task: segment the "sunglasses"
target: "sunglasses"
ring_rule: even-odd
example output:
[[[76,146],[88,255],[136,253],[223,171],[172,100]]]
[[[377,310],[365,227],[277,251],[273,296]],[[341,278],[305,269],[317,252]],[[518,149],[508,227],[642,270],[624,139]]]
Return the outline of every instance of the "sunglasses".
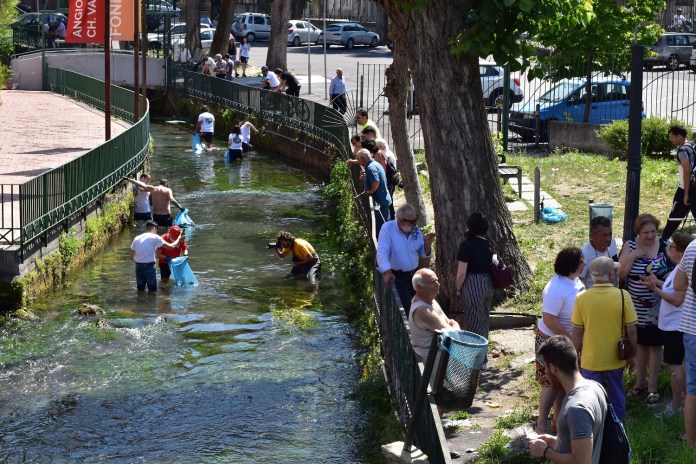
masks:
[[[401,219],[401,221],[414,225],[416,224],[418,220],[418,216],[417,216],[413,219],[405,219],[407,218]]]

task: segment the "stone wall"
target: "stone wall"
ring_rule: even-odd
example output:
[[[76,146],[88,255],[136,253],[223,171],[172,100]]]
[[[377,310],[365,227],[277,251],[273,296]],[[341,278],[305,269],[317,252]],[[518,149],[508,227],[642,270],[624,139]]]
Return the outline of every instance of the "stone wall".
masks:
[[[569,148],[592,153],[597,153],[611,155],[615,155],[619,153],[611,148],[598,134],[601,125],[572,122],[550,121],[549,146],[551,150],[558,148]]]

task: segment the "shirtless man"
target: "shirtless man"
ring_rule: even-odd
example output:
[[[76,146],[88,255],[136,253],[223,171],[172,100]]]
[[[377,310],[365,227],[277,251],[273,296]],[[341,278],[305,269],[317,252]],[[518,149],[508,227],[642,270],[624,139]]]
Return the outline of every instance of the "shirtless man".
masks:
[[[172,219],[171,215],[170,204],[174,204],[180,210],[184,209],[174,197],[172,191],[169,187],[169,183],[167,179],[161,179],[158,186],[152,186],[134,179],[127,179],[127,180],[146,192],[150,192],[150,196],[152,204],[152,209],[154,221],[161,227],[168,227],[172,226]]]

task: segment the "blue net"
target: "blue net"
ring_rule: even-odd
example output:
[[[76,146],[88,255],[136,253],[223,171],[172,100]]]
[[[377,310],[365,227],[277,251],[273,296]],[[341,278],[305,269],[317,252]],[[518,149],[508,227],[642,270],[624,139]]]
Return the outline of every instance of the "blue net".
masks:
[[[181,286],[196,285],[198,284],[197,280],[188,263],[188,257],[179,257],[177,258],[173,258],[169,264],[171,272],[171,276],[174,281],[176,286]]]
[[[188,214],[188,209],[183,209],[185,210],[180,210],[174,221],[174,225],[181,227],[192,227],[196,225],[190,218]]]
[[[559,208],[549,207],[545,207],[541,212],[541,218],[545,223],[551,224],[560,222],[567,221],[568,215]]]
[[[438,403],[447,407],[465,409],[471,406],[478,383],[478,378],[480,370],[487,357],[488,340],[481,336],[467,331],[446,331],[441,337],[439,346],[450,354],[447,364],[442,386],[438,393]],[[450,342],[448,349],[444,343],[448,338]]]

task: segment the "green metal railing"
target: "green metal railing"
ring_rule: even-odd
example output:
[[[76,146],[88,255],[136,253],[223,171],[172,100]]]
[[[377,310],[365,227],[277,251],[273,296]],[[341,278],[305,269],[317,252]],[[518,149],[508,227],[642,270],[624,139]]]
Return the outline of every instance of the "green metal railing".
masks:
[[[304,133],[318,138],[330,145],[346,160],[349,155],[349,130],[342,115],[331,108],[321,104],[251,87],[189,71],[179,67],[174,67],[170,64],[167,69],[169,87],[179,93],[248,114],[257,114],[263,119]],[[382,348],[382,352],[392,391],[399,406],[399,416],[404,427],[413,413],[417,391],[421,378],[421,370],[416,362],[405,312],[399,305],[391,290],[384,288],[382,275],[376,270],[373,275],[373,295]],[[415,435],[415,445],[428,455],[429,462],[437,464],[450,464],[451,460],[436,406],[430,401],[425,401]],[[373,261],[376,256],[376,239],[373,233],[374,214],[365,195],[356,200],[359,219],[362,223],[369,238]],[[352,180],[353,195],[363,191],[363,185],[356,171]]]
[[[22,251],[27,244],[47,233],[52,228],[68,219],[102,197],[108,191],[114,187],[126,176],[143,163],[149,151],[149,109],[145,101],[141,119],[126,131],[68,163],[50,170],[18,186],[0,185],[0,192],[9,191],[10,195],[2,194],[2,214],[0,228],[0,243],[7,245],[20,245]],[[104,85],[102,81],[70,71],[47,68],[47,89],[104,110]],[[132,120],[133,110],[133,92],[112,85],[111,113],[125,120]]]

